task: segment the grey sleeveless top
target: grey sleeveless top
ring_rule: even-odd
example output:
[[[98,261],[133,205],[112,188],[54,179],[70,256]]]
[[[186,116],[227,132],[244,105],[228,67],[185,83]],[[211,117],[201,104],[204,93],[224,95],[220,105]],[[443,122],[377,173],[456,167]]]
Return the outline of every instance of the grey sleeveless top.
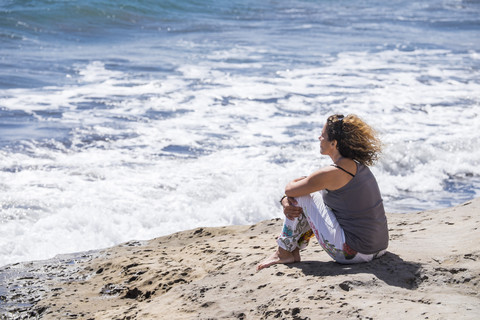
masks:
[[[358,252],[366,254],[373,254],[388,247],[388,230],[387,221],[379,188],[376,180],[368,167],[357,162],[357,173],[346,185],[339,189],[331,191],[327,190],[322,191],[324,202],[327,206],[331,208],[344,231],[347,244],[353,249]]]

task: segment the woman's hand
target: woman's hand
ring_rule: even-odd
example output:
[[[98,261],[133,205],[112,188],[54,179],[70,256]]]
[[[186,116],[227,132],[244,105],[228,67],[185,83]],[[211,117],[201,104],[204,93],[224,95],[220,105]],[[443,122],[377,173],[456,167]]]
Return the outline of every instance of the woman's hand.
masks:
[[[298,204],[294,197],[286,197],[282,199],[281,204],[284,210],[284,213],[287,218],[287,219],[292,220],[298,217],[303,213],[303,209],[302,208],[297,206]]]

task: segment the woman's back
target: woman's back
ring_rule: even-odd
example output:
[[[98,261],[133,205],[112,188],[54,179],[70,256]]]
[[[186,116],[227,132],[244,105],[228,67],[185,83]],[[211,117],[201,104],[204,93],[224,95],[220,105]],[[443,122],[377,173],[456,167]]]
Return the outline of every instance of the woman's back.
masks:
[[[344,230],[347,244],[356,251],[367,254],[374,253],[387,248],[388,244],[388,230],[387,221],[379,188],[375,178],[367,166],[357,163],[357,174],[343,187],[333,191],[323,190],[323,198],[326,205],[331,208],[340,224]]]

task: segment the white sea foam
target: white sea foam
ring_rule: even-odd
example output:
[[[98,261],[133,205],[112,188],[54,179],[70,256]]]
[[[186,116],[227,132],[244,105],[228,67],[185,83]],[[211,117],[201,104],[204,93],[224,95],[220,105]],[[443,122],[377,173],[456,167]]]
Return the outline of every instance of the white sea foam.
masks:
[[[451,57],[448,51],[428,50],[408,52],[394,50],[371,54],[354,52],[325,57],[323,66],[309,69],[279,70],[274,77],[251,76],[226,72],[223,65],[208,61],[199,65],[181,65],[175,73],[160,79],[140,80],[119,71],[109,70],[101,61],[77,66],[77,85],[39,89],[13,89],[0,91],[0,103],[4,108],[29,112],[45,125],[57,121],[69,130],[63,138],[24,140],[0,150],[0,200],[2,204],[0,231],[0,265],[23,260],[48,258],[56,254],[105,247],[133,239],[146,239],[200,226],[253,223],[263,219],[281,216],[278,201],[286,182],[330,162],[318,154],[317,137],[327,116],[334,112],[357,113],[378,129],[386,146],[383,158],[373,169],[383,193],[387,210],[402,212],[457,203],[463,200],[460,191],[451,190],[447,184],[471,187],[471,196],[478,195],[480,170],[478,151],[480,147],[479,81],[470,70],[458,68],[451,60],[468,58],[472,53]],[[225,58],[242,56],[242,51],[237,48],[214,53]],[[62,118],[53,118],[41,112],[47,110],[61,110]]]

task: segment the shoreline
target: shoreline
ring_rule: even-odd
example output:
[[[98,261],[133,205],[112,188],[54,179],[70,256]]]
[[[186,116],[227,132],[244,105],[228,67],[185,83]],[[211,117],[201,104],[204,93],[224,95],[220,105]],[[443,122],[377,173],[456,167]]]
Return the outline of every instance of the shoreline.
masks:
[[[254,225],[199,228],[180,232],[146,241],[131,241],[106,249],[57,256],[53,259],[12,264],[0,268],[0,319],[157,319],[166,314],[171,319],[314,319],[327,316],[334,319],[376,319],[380,318],[411,319],[449,319],[460,316],[464,319],[476,319],[480,311],[480,234],[478,230],[480,226],[480,197],[455,207],[404,214],[387,214],[390,233],[390,244],[386,255],[368,264],[341,265],[332,261],[314,239],[302,253],[302,262],[285,265],[277,265],[255,272],[256,264],[268,256],[276,247],[275,239],[281,228],[281,219],[264,220]]]

